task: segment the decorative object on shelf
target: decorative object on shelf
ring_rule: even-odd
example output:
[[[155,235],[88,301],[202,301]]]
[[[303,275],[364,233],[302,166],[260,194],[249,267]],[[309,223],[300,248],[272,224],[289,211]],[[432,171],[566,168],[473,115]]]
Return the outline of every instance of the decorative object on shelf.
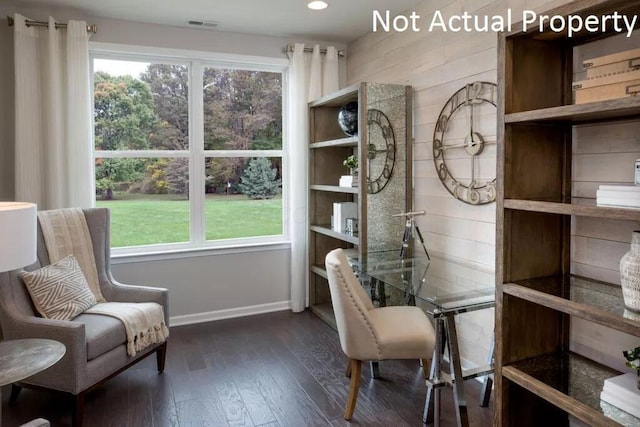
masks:
[[[395,135],[390,120],[382,111],[375,109],[369,109],[367,114],[368,118],[368,135],[367,158],[367,190],[369,194],[376,194],[383,190],[388,183],[392,176],[396,158],[396,144]]]
[[[634,426],[638,425],[637,417],[640,417],[640,388],[638,384],[638,375],[635,373],[628,373],[608,378],[604,380],[603,388],[600,394],[601,402],[605,402],[624,412],[615,414],[611,411],[609,411],[617,423],[620,423],[615,425]]]
[[[338,123],[340,127],[345,134],[349,136],[355,136],[358,132],[358,102],[349,102],[342,107],[338,112]]]
[[[578,81],[574,81],[572,85],[575,95],[575,104],[581,104],[598,101],[635,96],[640,92],[640,49],[635,48],[630,50],[584,60],[583,67],[586,71],[586,79]]]
[[[625,305],[628,309],[640,312],[640,229],[633,232],[630,250],[620,259],[620,272],[623,296]]]
[[[433,154],[435,167],[439,178],[447,190],[457,199],[463,202],[474,205],[492,203],[496,198],[496,179],[482,179],[477,175],[476,161],[483,154],[486,145],[497,144],[495,140],[490,141],[478,132],[476,124],[477,109],[485,105],[496,107],[497,103],[497,85],[489,82],[476,81],[463,87],[454,93],[445,104],[436,122],[433,139]],[[449,150],[455,154],[455,159],[460,160],[459,154],[467,154],[470,158],[470,172],[466,172],[462,175],[454,171],[448,156]],[[452,123],[457,120],[466,120],[465,138],[463,142],[459,142],[459,136],[452,132]],[[471,176],[464,184],[461,176]]]
[[[637,386],[640,390],[640,347],[635,347],[633,350],[623,351],[623,355],[627,360],[625,364],[636,371],[637,379]]]
[[[354,187],[358,187],[358,157],[355,155],[350,155],[343,161],[343,165],[349,167],[350,171],[351,180],[349,186]]]

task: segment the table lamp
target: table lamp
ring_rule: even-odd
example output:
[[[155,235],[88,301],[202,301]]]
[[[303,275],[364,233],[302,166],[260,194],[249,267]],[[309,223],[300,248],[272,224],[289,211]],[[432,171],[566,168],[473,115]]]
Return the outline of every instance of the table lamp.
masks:
[[[0,202],[0,272],[6,272],[27,266],[35,262],[37,255],[37,241],[36,237],[37,229],[37,224],[36,215],[37,209],[35,204],[19,202]]]

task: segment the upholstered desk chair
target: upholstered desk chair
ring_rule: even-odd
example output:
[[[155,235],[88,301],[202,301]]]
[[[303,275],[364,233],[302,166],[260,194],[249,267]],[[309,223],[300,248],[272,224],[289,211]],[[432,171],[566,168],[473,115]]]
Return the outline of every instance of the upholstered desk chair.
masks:
[[[159,373],[164,370],[167,343],[154,344],[132,357],[127,354],[125,328],[120,320],[107,316],[83,313],[69,321],[49,319],[38,316],[29,294],[18,276],[20,270],[0,274],[0,322],[5,339],[44,338],[57,340],[66,346],[66,352],[63,358],[54,366],[21,382],[26,387],[51,389],[71,394],[75,400],[75,409],[72,419],[74,427],[82,424],[84,398],[85,394],[139,361],[155,352],[157,356],[157,366]],[[163,306],[166,326],[168,324],[168,293],[167,289],[125,285],[115,282],[110,270],[110,211],[105,208],[83,210],[91,237],[101,292],[108,302],[155,302]],[[38,224],[37,244],[38,248],[38,261],[25,269],[31,271],[50,264],[41,228]],[[10,401],[16,401],[21,386],[13,384]]]
[[[429,367],[428,359],[432,357],[435,341],[435,332],[430,320],[420,308],[412,306],[397,306],[374,308],[370,299],[353,272],[342,249],[335,249],[327,255],[325,261],[333,307],[342,349],[348,358],[347,375],[350,379],[350,389],[344,416],[347,421],[351,419],[356,405],[360,382],[362,361],[377,361],[395,359],[411,359],[422,360],[424,370]]]

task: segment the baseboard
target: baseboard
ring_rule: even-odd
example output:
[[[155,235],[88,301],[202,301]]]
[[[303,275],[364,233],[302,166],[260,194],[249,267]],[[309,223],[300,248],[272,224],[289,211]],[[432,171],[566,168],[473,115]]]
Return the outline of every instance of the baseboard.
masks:
[[[251,306],[197,313],[170,317],[170,326],[180,326],[207,322],[233,318],[242,317],[273,312],[282,311],[291,309],[291,305],[290,301],[283,301],[278,302]]]

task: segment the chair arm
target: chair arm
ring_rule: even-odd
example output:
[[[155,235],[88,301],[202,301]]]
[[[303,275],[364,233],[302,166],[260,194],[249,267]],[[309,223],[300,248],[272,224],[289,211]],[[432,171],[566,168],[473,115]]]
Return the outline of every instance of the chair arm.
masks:
[[[155,302],[159,304],[163,307],[165,318],[165,324],[169,326],[168,290],[164,288],[151,287],[135,285],[128,285],[120,283],[112,279],[107,287],[103,286],[102,289],[106,300],[112,302]]]

